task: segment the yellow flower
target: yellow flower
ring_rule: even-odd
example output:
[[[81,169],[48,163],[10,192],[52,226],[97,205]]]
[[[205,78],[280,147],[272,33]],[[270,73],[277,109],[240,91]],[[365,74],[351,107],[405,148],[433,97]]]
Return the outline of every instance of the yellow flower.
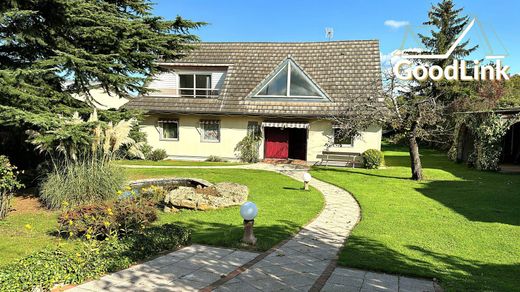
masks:
[[[108,215],[113,215],[112,209],[110,208],[107,209]]]
[[[77,258],[78,257],[81,257],[81,254],[80,253],[76,253]]]
[[[27,230],[31,230],[32,228],[33,227],[29,224],[27,224],[24,226]]]
[[[86,235],[87,240],[90,240],[91,239],[91,235],[89,234]]]
[[[126,186],[125,189],[129,191],[133,189],[129,186]]]
[[[118,190],[117,193],[119,195],[121,195],[123,192],[120,190]]]
[[[63,201],[62,204],[62,206],[67,207],[69,205],[67,201]]]
[[[69,225],[73,225],[73,221],[71,220],[69,220],[68,223]]]
[[[104,223],[105,227],[109,227],[110,226],[110,222],[106,221],[104,221]]]

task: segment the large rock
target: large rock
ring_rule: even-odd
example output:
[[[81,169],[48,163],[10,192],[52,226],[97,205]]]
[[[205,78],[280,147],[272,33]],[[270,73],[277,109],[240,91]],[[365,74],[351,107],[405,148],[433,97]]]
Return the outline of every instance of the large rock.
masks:
[[[185,208],[199,210],[209,210],[243,204],[247,199],[249,192],[247,186],[234,183],[223,182],[207,187],[197,187],[197,188],[181,186],[169,192],[165,197],[164,201],[167,206],[171,206],[177,208]]]

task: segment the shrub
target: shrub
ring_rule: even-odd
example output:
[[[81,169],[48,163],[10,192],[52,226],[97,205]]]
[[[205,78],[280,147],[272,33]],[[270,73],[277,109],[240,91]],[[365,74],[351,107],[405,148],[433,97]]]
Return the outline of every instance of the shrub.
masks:
[[[226,162],[228,161],[218,156],[212,155],[211,155],[204,161],[211,162]]]
[[[163,160],[167,158],[168,156],[165,149],[156,149],[152,151],[151,151],[147,157],[146,157],[148,160],[157,161]]]
[[[125,180],[124,173],[116,166],[106,163],[102,163],[96,160],[92,161],[85,160],[81,162],[70,163],[51,172],[42,183],[40,191],[40,198],[48,208],[60,208],[65,201],[72,206],[103,201],[114,198],[117,190],[121,188]]]
[[[384,156],[382,152],[378,150],[374,149],[367,149],[362,155],[363,157],[364,167],[368,169],[376,169],[380,167],[380,166],[384,164]]]
[[[112,236],[105,241],[87,241],[82,245],[74,250],[50,249],[40,251],[7,266],[0,270],[0,291],[31,291],[36,288],[44,290],[49,290],[57,284],[79,284],[87,280],[96,278],[108,272],[114,272],[128,267],[132,264],[167,250],[173,250],[190,242],[191,236],[191,231],[174,224],[165,224],[144,229],[142,232],[120,239]]]
[[[16,177],[16,167],[10,164],[9,159],[5,156],[0,154],[0,219],[5,218],[10,207],[10,201],[11,197],[10,192],[15,189],[22,187],[22,186],[18,181]]]
[[[144,199],[148,200],[157,204],[161,203],[164,199],[168,193],[168,192],[164,187],[160,186],[151,185],[147,187],[143,187],[139,192],[139,196]]]
[[[58,218],[59,228],[59,234],[71,237],[85,237],[88,239],[104,239],[112,235],[124,236],[141,231],[153,222],[157,220],[157,214],[156,209],[151,201],[138,199],[134,197],[130,197],[111,203],[104,203],[100,204],[79,206],[63,212]]]
[[[260,136],[253,134],[248,134],[236,145],[235,150],[237,156],[241,161],[249,163],[255,163],[259,161],[259,156]]]

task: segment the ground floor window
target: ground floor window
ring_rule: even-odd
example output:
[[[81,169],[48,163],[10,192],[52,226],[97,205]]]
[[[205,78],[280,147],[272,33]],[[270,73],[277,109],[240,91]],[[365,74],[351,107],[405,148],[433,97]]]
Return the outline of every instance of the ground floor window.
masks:
[[[249,121],[247,127],[247,134],[250,135],[257,137],[259,137],[261,133],[260,126],[258,122],[254,121]]]
[[[345,134],[343,130],[340,128],[334,128],[334,145],[345,146],[353,146],[353,137]]]
[[[202,138],[201,140],[204,142],[220,142],[220,121],[218,120],[201,120]]]
[[[179,131],[178,127],[179,125],[178,120],[160,120],[159,123],[161,129],[160,133],[161,137],[161,140],[178,140],[179,138]]]

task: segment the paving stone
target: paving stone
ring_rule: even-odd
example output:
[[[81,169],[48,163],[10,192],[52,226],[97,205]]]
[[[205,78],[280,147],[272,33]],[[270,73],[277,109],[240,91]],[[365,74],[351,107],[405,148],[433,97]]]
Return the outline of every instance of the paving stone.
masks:
[[[434,286],[432,281],[421,279],[412,278],[406,277],[400,277],[399,280],[399,291],[402,292],[434,292],[435,290]]]
[[[351,195],[338,187],[313,179],[310,184],[322,192],[325,198],[325,207],[319,216],[289,241],[261,260],[214,290],[216,291],[305,291],[310,289],[335,258],[348,235],[360,218],[359,206]],[[192,245],[142,264],[104,277],[97,281],[87,283],[70,290],[80,292],[99,291],[195,291],[208,286],[256,257],[260,254],[244,251],[200,245]],[[353,269],[336,268],[332,273],[323,287],[322,291],[362,292],[375,291],[394,291],[411,292],[434,291],[432,281],[402,277]],[[237,168],[260,169],[279,172],[301,181],[303,171],[296,171],[289,168],[263,164],[237,166]]]

